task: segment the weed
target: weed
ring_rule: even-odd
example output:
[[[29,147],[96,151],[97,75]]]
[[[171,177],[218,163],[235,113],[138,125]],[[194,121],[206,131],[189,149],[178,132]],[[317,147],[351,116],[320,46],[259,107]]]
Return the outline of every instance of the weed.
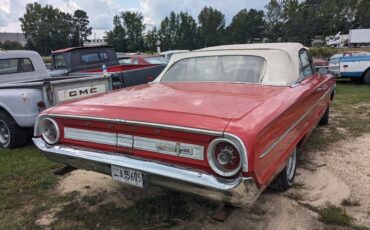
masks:
[[[352,200],[348,198],[349,199],[346,199],[342,200],[341,205],[346,206],[360,206],[360,205],[359,201],[355,200]]]
[[[352,217],[349,216],[343,208],[338,207],[331,205],[328,206],[324,208],[320,209],[319,210],[319,216],[320,214],[319,220],[324,223],[327,224],[335,225],[340,226],[350,226],[352,221]]]

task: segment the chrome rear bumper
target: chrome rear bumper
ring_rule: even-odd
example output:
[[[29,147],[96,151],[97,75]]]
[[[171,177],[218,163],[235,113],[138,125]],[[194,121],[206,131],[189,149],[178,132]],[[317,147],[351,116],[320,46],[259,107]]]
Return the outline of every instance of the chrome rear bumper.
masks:
[[[235,179],[221,179],[202,171],[151,161],[113,153],[107,153],[85,149],[78,148],[70,146],[56,145],[51,146],[46,143],[40,138],[33,138],[33,142],[45,155],[49,159],[56,162],[75,167],[99,172],[104,174],[111,175],[111,165],[133,169],[141,171],[144,175],[144,182],[145,186],[151,184],[162,186],[170,189],[193,194],[209,199],[223,202],[237,206],[244,206],[252,204],[258,197],[261,191],[257,188],[256,184],[252,178],[242,177]]]

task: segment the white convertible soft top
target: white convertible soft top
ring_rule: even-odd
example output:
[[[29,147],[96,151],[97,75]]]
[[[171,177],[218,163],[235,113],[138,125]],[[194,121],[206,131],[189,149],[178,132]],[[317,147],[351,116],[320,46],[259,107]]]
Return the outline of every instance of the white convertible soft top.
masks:
[[[180,54],[174,54],[164,71],[157,77],[156,81],[159,81],[168,69],[176,62],[183,59],[195,57],[209,56],[230,55],[250,55],[263,57],[266,61],[266,65],[261,84],[286,86],[296,83],[300,76],[300,71],[299,50],[309,50],[299,43],[259,43],[257,44],[249,44],[227,45],[211,47],[192,51],[192,52]]]

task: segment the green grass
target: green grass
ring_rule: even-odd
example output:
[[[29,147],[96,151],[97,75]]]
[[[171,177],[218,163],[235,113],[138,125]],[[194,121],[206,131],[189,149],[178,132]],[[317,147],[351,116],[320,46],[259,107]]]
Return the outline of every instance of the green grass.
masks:
[[[47,160],[37,151],[35,147],[27,147],[14,150],[0,150],[0,207],[0,229],[8,228],[13,229],[33,225],[37,212],[36,210],[42,209],[42,203],[48,200],[48,193],[54,186],[56,182],[56,178],[51,172],[57,165]]]
[[[370,86],[355,84],[350,84],[347,82],[340,81],[337,83],[335,99],[332,104],[330,117],[329,121],[329,125],[323,127],[319,127],[314,130],[307,142],[303,147],[303,152],[308,152],[318,150],[322,151],[341,140],[351,137],[357,137],[364,133],[370,132]]]

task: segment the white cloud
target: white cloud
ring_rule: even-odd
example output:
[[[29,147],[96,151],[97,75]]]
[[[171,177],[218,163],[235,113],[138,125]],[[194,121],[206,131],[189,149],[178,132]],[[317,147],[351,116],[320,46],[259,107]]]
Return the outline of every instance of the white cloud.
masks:
[[[76,10],[81,9],[81,8],[75,1],[71,0],[63,0],[64,4],[60,7],[60,11],[61,10],[64,12],[72,13]]]
[[[113,28],[113,16],[124,10],[137,11],[142,13],[144,17],[144,23],[150,27],[156,24],[158,25],[164,17],[169,15],[172,10],[176,12],[184,11],[193,16],[196,20],[199,13],[204,6],[211,6],[219,10],[225,14],[226,20],[226,24],[230,22],[232,17],[240,10],[244,8],[250,9],[251,8],[263,9],[268,0],[261,0],[257,1],[247,0],[123,0],[38,0],[0,0],[0,32],[5,31],[11,32],[20,31],[20,24],[18,18],[24,14],[26,4],[32,2],[37,1],[44,5],[48,4],[60,9],[65,12],[72,13],[77,9],[81,9],[87,12],[90,21],[90,25],[95,29],[102,30],[109,30]]]
[[[143,14],[146,22],[153,24],[159,24],[164,17],[169,15],[171,11],[179,12],[182,11],[186,12],[193,16],[196,21],[198,16],[198,15],[201,10],[206,6],[210,6],[219,10],[225,14],[226,22],[227,24],[231,22],[232,17],[239,11],[244,8],[251,9],[249,8],[263,9],[265,4],[267,4],[268,0],[253,1],[249,0],[183,0],[170,0],[172,1],[164,0],[139,0],[140,7]]]
[[[2,0],[2,1],[0,5],[0,11],[5,12],[3,13],[9,14],[10,12],[10,6],[11,8],[10,0]]]

